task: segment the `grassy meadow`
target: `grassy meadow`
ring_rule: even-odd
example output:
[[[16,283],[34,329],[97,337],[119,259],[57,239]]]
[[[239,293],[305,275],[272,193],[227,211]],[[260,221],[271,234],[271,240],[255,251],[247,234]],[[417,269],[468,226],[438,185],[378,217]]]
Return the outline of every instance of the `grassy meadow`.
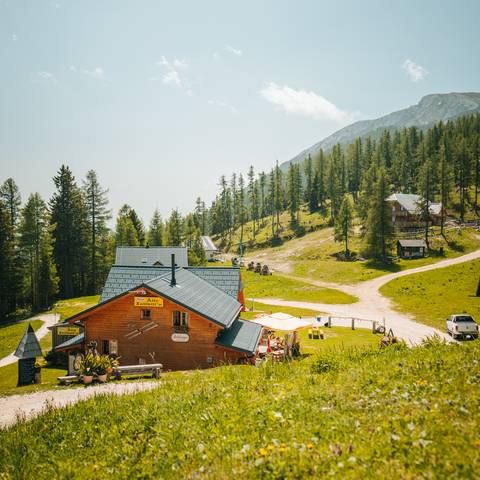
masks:
[[[276,247],[247,251],[245,255],[247,259],[253,258],[272,267],[275,272],[321,281],[343,284],[352,284],[372,279],[385,274],[404,270],[434,263],[443,259],[456,257],[480,248],[480,235],[473,229],[467,228],[461,231],[454,229],[448,230],[446,234],[447,242],[437,233],[431,238],[431,247],[433,251],[426,258],[406,260],[401,258],[390,264],[381,263],[370,260],[344,261],[338,260],[336,255],[342,251],[342,245],[333,240],[333,229],[329,227],[321,229],[290,241]],[[351,242],[351,250],[357,252],[361,249],[360,237],[356,235]],[[438,252],[443,248],[443,256]]]
[[[0,477],[16,479],[83,478],[190,478],[221,479],[234,477],[243,479],[314,478],[475,478],[480,467],[480,417],[478,410],[480,399],[480,341],[459,345],[436,344],[410,349],[400,345],[381,350],[377,347],[338,348],[324,351],[301,360],[278,364],[268,363],[259,368],[248,366],[229,366],[163,378],[157,390],[123,397],[100,396],[62,410],[51,410],[41,417],[0,432]]]
[[[273,298],[286,300],[336,304],[341,304],[354,303],[359,299],[335,289],[315,286],[300,280],[288,278],[281,275],[275,275],[264,276],[245,270],[242,270],[242,278],[245,288],[245,298]]]
[[[480,260],[473,261],[439,269],[398,278],[384,285],[380,290],[382,294],[390,298],[394,303],[396,309],[413,315],[417,321],[442,329],[445,329],[445,321],[448,316],[455,313],[469,313],[480,322],[480,297],[475,296],[478,282],[480,278]]]

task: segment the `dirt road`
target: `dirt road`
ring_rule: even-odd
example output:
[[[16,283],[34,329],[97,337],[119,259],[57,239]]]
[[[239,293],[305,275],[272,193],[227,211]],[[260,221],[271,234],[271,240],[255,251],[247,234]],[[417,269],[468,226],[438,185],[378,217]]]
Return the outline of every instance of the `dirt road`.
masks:
[[[281,306],[288,306],[312,309],[334,316],[362,318],[381,322],[385,320],[386,328],[392,328],[395,334],[409,343],[414,344],[420,343],[424,337],[432,335],[435,333],[447,339],[451,339],[446,333],[417,322],[408,315],[394,310],[389,299],[383,296],[379,290],[382,286],[396,278],[441,268],[473,260],[480,258],[480,249],[468,254],[458,257],[441,261],[433,264],[389,274],[354,285],[345,285],[319,282],[302,277],[303,281],[311,283],[315,285],[332,287],[358,297],[359,301],[353,304],[325,304],[265,298],[256,298],[255,301]]]

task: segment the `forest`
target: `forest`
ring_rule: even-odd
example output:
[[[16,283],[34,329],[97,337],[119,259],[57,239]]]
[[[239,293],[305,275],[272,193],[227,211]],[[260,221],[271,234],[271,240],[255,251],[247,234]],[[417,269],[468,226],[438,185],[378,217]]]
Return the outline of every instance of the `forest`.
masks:
[[[90,170],[80,184],[68,166],[63,165],[53,178],[55,192],[47,202],[34,192],[24,202],[13,178],[6,179],[0,187],[0,321],[23,312],[34,312],[47,308],[57,299],[96,294],[100,291],[114,259],[116,246],[138,246],[185,245],[189,247],[189,262],[193,265],[206,262],[200,236],[208,234],[217,238],[224,249],[244,252],[243,228],[249,221],[253,226],[253,237],[248,246],[255,246],[255,234],[261,223],[270,225],[270,244],[280,243],[281,212],[288,211],[291,228],[302,235],[299,213],[302,208],[324,216],[328,224],[335,227],[335,239],[344,244],[345,256],[349,255],[348,240],[354,233],[354,225],[359,225],[366,257],[385,260],[391,252],[394,237],[390,208],[385,200],[391,192],[417,193],[423,198],[419,208],[428,244],[429,204],[434,201],[442,202],[448,212],[463,221],[479,217],[478,193],[480,182],[480,115],[472,115],[437,124],[426,130],[412,126],[401,131],[384,130],[377,138],[359,138],[344,148],[337,144],[330,152],[319,151],[315,157],[307,157],[302,164],[290,164],[287,171],[276,165],[268,172],[255,173],[254,166],[250,167],[245,178],[242,173],[220,177],[218,193],[209,207],[198,197],[192,212],[184,216],[176,209],[164,220],[157,209],[146,227],[133,207],[125,204],[119,210],[113,231],[109,226],[112,214],[108,204],[108,190],[102,186],[95,171]],[[446,217],[442,215],[442,234]],[[239,241],[234,241],[235,232],[239,235]]]

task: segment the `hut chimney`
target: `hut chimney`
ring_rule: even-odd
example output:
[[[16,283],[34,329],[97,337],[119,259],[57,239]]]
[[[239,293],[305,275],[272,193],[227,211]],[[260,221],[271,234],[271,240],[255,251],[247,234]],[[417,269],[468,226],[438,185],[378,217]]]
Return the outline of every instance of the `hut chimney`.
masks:
[[[171,286],[175,286],[176,285],[175,270],[175,254],[172,253],[171,256]]]

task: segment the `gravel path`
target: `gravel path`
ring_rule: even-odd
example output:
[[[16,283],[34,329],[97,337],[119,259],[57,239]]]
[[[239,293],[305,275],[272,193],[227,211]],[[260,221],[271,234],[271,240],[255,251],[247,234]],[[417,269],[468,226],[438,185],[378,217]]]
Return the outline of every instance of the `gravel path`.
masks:
[[[66,389],[52,390],[22,395],[15,395],[4,397],[0,397],[0,428],[5,428],[14,424],[23,419],[29,419],[39,415],[48,407],[64,407],[89,398],[96,395],[106,394],[111,395],[120,395],[136,393],[137,392],[151,390],[159,387],[159,382],[150,381],[137,383],[107,383],[109,384]]]
[[[58,322],[59,318],[59,314],[41,314],[23,321],[20,323],[26,323],[25,328],[30,321],[37,320],[41,320],[45,323],[35,332],[37,337],[39,341],[49,333],[48,327],[53,325]],[[14,356],[13,352],[7,356],[0,359],[0,368],[10,364],[17,362],[18,358]]]
[[[326,304],[265,298],[256,298],[255,300],[264,303],[280,306],[289,306],[316,310],[332,316],[347,317],[354,317],[385,322],[386,327],[392,329],[396,336],[403,339],[408,343],[415,344],[421,343],[422,339],[435,333],[449,340],[451,339],[446,333],[417,322],[408,315],[394,310],[389,299],[383,296],[379,290],[382,286],[394,279],[399,277],[446,267],[480,258],[480,249],[468,254],[458,257],[441,261],[437,263],[386,275],[355,285],[328,284],[332,287],[358,297],[359,301],[352,304]],[[350,326],[351,324],[349,320],[337,320],[332,324]],[[305,279],[302,280],[317,285],[322,285],[322,282]]]

